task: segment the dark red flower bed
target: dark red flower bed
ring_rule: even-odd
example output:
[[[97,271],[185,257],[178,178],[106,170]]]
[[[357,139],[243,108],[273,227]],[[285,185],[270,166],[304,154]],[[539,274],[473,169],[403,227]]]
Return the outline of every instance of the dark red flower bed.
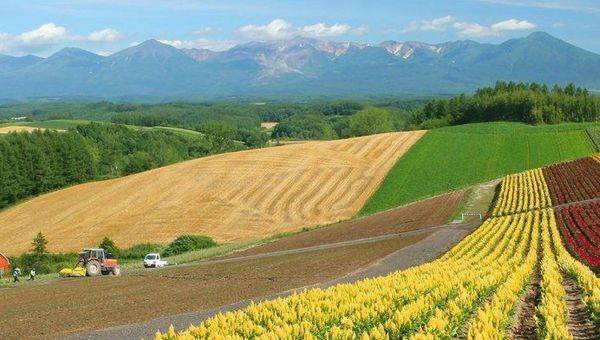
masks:
[[[554,205],[575,202],[592,199],[600,197],[600,162],[588,157],[574,161],[553,165],[543,168],[543,172],[547,183],[552,201]]]
[[[567,247],[583,262],[593,267],[600,267],[600,202],[591,202],[593,203],[576,204],[555,209],[557,223]]]

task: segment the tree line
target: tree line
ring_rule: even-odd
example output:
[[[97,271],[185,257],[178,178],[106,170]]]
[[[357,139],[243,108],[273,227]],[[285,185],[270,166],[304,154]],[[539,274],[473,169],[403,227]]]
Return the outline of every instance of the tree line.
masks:
[[[432,128],[441,126],[492,121],[514,121],[532,124],[555,124],[563,122],[575,122],[596,121],[600,120],[600,97],[592,95],[585,89],[569,84],[564,87],[556,85],[551,89],[544,84],[530,83],[497,82],[494,87],[487,87],[477,90],[473,96],[462,94],[450,99],[437,99],[429,102],[411,118],[410,123],[413,128]]]
[[[402,111],[392,111],[381,108],[373,107],[366,107],[351,115],[337,116],[327,116],[316,113],[311,113],[295,115],[283,120],[275,127],[271,137],[274,139],[316,139],[323,140],[361,136],[400,130],[404,128],[405,124],[406,113]]]
[[[135,129],[113,124],[91,123],[64,132],[44,131],[13,133],[0,136],[0,209],[20,200],[74,184],[82,183],[92,180],[118,177],[185,160],[220,152],[236,150],[241,148],[226,136],[210,135],[186,136],[167,131],[155,129]]]

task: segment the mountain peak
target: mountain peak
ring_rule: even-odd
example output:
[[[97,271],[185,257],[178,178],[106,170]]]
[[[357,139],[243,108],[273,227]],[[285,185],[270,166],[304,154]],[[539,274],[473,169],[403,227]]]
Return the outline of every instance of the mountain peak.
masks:
[[[94,61],[105,58],[101,56],[88,51],[83,49],[71,47],[67,47],[60,50],[52,55],[43,61],[56,61],[73,60],[90,61]]]
[[[399,42],[390,40],[379,43],[379,47],[385,48],[388,52],[392,54],[397,56],[401,56],[405,59],[409,59],[419,50],[423,50],[431,52],[437,54],[441,53],[442,49],[439,45],[430,44],[414,41]]]
[[[556,39],[555,37],[546,32],[541,31],[537,31],[529,34],[526,38],[527,39],[539,39],[537,40],[544,39]]]
[[[245,43],[221,52],[198,49],[181,50],[153,39],[106,57],[101,57],[79,49],[65,49],[40,62],[21,58],[0,58],[0,93],[7,97],[67,95],[109,96],[138,95],[187,96],[200,95],[210,97],[263,93],[267,94],[294,93],[301,95],[383,94],[396,93],[436,93],[454,91],[471,91],[477,87],[495,82],[499,79],[550,84],[574,82],[583,87],[600,88],[600,55],[579,48],[543,32],[535,32],[526,37],[509,40],[501,44],[480,43],[466,40],[435,44],[411,41],[386,41],[376,45],[321,40],[299,37],[287,40]]]
[[[163,60],[175,57],[182,57],[189,58],[184,52],[170,45],[165,44],[155,39],[150,39],[139,44],[128,48],[113,54],[108,57],[114,60],[123,58],[128,59],[136,58],[145,59],[161,59]]]
[[[172,47],[172,46],[165,44],[155,39],[149,39],[133,47],[150,48],[159,48]]]

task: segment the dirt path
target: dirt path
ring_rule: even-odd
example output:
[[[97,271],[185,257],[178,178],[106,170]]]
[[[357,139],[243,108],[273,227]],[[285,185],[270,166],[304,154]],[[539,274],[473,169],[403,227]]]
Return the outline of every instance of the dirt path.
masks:
[[[272,257],[284,255],[297,254],[319,250],[329,249],[361,244],[370,243],[392,239],[392,238],[413,236],[435,232],[440,229],[449,228],[458,229],[465,228],[469,230],[473,228],[473,224],[448,224],[444,225],[422,228],[421,229],[370,237],[346,241],[318,245],[314,246],[285,250],[275,251],[267,253],[260,253],[252,255],[247,255],[228,257],[213,260],[203,261],[207,263],[223,263]]]
[[[520,299],[516,308],[515,315],[515,320],[511,328],[511,334],[513,339],[537,339],[539,332],[535,316],[536,314],[536,309],[541,300],[541,288],[540,284],[541,280],[540,264],[539,261],[524,294]]]
[[[165,330],[171,325],[178,329],[186,328],[191,324],[195,324],[218,313],[242,308],[246,306],[252,301],[261,301],[289,295],[298,290],[315,287],[324,288],[341,283],[355,282],[362,279],[384,275],[394,271],[404,269],[433,260],[443,254],[472,231],[477,225],[452,225],[444,228],[437,228],[426,238],[414,244],[404,247],[388,256],[364,268],[337,279],[329,280],[324,283],[316,284],[285,291],[280,293],[267,295],[257,299],[245,300],[216,308],[164,317],[130,325],[114,327],[102,330],[73,335],[68,339],[128,339],[151,338],[157,330]]]
[[[565,277],[563,281],[563,285],[566,292],[566,300],[569,317],[568,320],[568,327],[571,334],[573,335],[574,339],[600,339],[600,333],[594,326],[589,317],[589,314],[581,298],[581,292],[576,282],[572,278]]]

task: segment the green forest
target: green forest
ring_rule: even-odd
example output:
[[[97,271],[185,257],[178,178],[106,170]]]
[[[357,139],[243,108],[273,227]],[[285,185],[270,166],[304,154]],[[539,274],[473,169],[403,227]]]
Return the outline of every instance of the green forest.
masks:
[[[551,89],[542,84],[532,83],[497,82],[495,86],[478,89],[472,97],[463,94],[450,99],[439,99],[430,101],[412,117],[410,123],[413,128],[432,128],[450,125],[495,121],[512,121],[533,124],[555,124],[565,122],[591,122],[600,120],[600,97],[591,95],[587,90],[571,84],[564,87],[556,85]]]
[[[32,133],[11,133],[0,137],[0,209],[20,200],[63,187],[93,180],[112,178],[135,173],[185,160],[222,152],[237,150],[243,147],[235,143],[226,135],[215,134],[194,136],[179,134],[165,130],[134,129],[120,125],[96,123],[89,123],[64,132],[38,130]]]
[[[366,117],[373,113],[373,121],[384,120],[384,128],[379,132],[405,129],[408,118],[428,101],[427,97],[422,98],[399,98],[368,100],[315,101],[298,103],[286,102],[262,102],[246,103],[226,102],[204,103],[177,102],[156,104],[114,103],[104,101],[92,103],[76,102],[23,102],[0,105],[0,123],[4,120],[9,123],[11,117],[26,117],[32,124],[42,121],[69,120],[90,120],[145,127],[175,127],[209,134],[218,123],[220,131],[226,129],[232,139],[243,142],[249,147],[261,147],[270,139],[333,139],[365,134],[372,130],[372,126],[363,128],[358,125],[370,121]],[[274,131],[265,131],[260,128],[261,122],[276,122],[280,124]],[[374,108],[387,111],[372,113]],[[353,118],[360,111],[359,117]]]

